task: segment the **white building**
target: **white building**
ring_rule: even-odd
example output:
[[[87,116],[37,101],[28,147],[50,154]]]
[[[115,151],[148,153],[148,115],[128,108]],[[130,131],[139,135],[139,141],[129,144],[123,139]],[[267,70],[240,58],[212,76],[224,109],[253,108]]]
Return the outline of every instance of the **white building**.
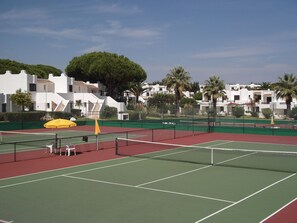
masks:
[[[23,70],[18,74],[12,74],[9,70],[4,74],[0,74],[0,112],[9,112],[16,111],[17,109],[10,100],[10,95],[15,93],[19,88],[23,92],[30,92],[32,96],[33,106],[33,110],[46,111],[54,111],[69,112],[73,109],[81,109],[83,115],[90,117],[99,117],[100,112],[107,106],[116,107],[119,113],[125,111],[125,107],[124,103],[120,103],[105,94],[105,86],[99,83],[92,83],[80,81],[75,81],[75,79],[70,77],[63,73],[59,76],[54,76],[50,73],[48,79],[40,79],[33,75],[28,74]]]
[[[224,100],[220,97],[217,102],[217,114],[228,115],[232,113],[232,107],[237,106],[243,106],[247,116],[251,110],[259,113],[260,117],[262,116],[262,109],[269,108],[273,110],[276,118],[281,118],[285,116],[287,107],[284,99],[281,98],[277,99],[274,91],[270,90],[257,90],[261,86],[256,84],[244,85],[236,84],[232,85],[226,84],[225,89],[227,99]],[[143,87],[151,90],[145,92],[140,96],[139,101],[145,102],[156,93],[163,94],[175,94],[171,91],[168,91],[166,86],[157,84],[153,85],[145,84]],[[206,114],[212,105],[210,101],[206,98],[201,99],[203,100],[198,101],[199,110],[201,114]],[[187,92],[184,92],[184,96],[190,98],[195,94],[192,92]],[[297,99],[294,98],[291,104],[291,108],[292,108],[297,106]],[[201,93],[204,86],[200,85]],[[129,96],[131,98],[134,96],[130,93]]]

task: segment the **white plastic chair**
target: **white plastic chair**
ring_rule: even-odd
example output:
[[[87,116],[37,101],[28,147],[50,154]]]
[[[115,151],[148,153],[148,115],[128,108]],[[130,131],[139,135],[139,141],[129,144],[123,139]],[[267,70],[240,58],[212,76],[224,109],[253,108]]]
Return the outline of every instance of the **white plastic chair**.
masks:
[[[71,155],[71,151],[73,151],[75,156],[76,154],[76,150],[75,146],[71,145],[66,145],[65,154],[66,155],[70,156]]]
[[[54,153],[53,152],[54,147],[53,149],[54,145],[54,144],[47,144],[46,147],[48,152],[48,149],[50,153]]]

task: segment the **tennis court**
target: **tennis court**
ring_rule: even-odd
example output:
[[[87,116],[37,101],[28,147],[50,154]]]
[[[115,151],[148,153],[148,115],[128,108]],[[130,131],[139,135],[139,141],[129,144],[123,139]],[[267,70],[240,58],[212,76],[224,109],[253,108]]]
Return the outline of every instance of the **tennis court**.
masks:
[[[158,143],[146,145],[142,142],[131,139],[128,143],[124,139],[117,142],[118,159],[27,175],[0,180],[0,220],[7,222],[102,222],[122,223],[145,222],[195,223],[202,222],[206,223],[255,222],[269,222],[270,216],[283,207],[296,199],[297,195],[297,179],[296,175],[297,167],[296,145],[239,142],[224,140],[212,141],[193,146],[171,145],[164,143]]]
[[[96,136],[93,131],[83,131],[79,129],[71,129],[71,130],[65,129],[58,131],[39,132],[35,130],[34,132],[21,131],[0,131],[0,163],[14,162],[24,160],[44,158],[50,157],[54,155],[60,155],[65,153],[66,145],[76,146],[77,153],[80,153],[114,147],[114,139],[117,137],[142,138],[150,137],[150,131],[144,130],[116,132],[106,132]],[[50,152],[48,145],[52,147]]]
[[[84,136],[88,136],[87,142],[90,143],[95,143],[101,141],[113,141],[117,137],[125,137],[125,133],[114,133],[110,134],[94,135],[94,133],[90,131],[69,130],[65,130],[58,131],[52,132],[54,131],[48,132],[38,133],[6,131],[0,131],[0,136],[2,136],[0,142],[0,154],[11,153],[13,149],[15,143],[16,145],[17,152],[32,151],[37,150],[44,149],[47,144],[51,144],[57,141],[58,147],[63,147],[68,144],[79,145],[87,143],[81,140]]]

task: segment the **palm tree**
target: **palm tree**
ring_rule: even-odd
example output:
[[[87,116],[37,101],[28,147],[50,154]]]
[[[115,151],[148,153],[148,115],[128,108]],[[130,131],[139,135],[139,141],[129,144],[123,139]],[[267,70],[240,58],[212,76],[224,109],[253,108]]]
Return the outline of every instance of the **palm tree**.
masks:
[[[271,88],[271,83],[269,82],[262,82],[260,88],[262,90],[267,90]]]
[[[174,92],[176,97],[175,106],[176,104],[176,113],[178,116],[179,112],[179,102],[182,97],[182,92],[190,87],[190,80],[191,78],[189,74],[182,66],[177,66],[179,67],[175,67],[172,69],[170,71],[163,80],[163,82],[167,87],[168,88],[173,89]]]
[[[278,79],[279,81],[278,82],[274,84],[274,89],[276,93],[276,97],[279,98],[285,99],[287,107],[287,115],[291,108],[291,103],[293,99],[293,97],[297,97],[297,79],[293,74],[289,74],[285,73],[283,77],[279,77]]]
[[[130,91],[135,95],[136,99],[136,103],[140,102],[139,101],[139,96],[143,94],[145,92],[149,90],[151,88],[145,88],[143,87],[143,83],[141,82],[131,82],[129,86]]]
[[[205,82],[205,86],[203,90],[204,93],[207,98],[210,99],[212,98],[213,108],[214,109],[216,115],[216,107],[217,101],[219,97],[224,97],[225,99],[226,94],[224,90],[225,88],[224,81],[219,79],[221,78],[220,77],[213,75],[206,81]]]

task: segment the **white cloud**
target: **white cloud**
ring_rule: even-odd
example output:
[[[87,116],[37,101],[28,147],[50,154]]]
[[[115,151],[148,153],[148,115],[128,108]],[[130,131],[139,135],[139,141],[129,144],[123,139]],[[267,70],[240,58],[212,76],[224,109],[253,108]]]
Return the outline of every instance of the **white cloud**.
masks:
[[[247,57],[254,56],[258,56],[270,54],[276,51],[273,47],[265,47],[261,46],[257,47],[253,46],[254,47],[231,47],[216,51],[209,52],[203,53],[195,54],[191,56],[192,58],[201,59],[210,59],[229,58]]]
[[[37,27],[25,27],[21,29],[23,32],[33,34],[45,35],[49,37],[55,38],[74,39],[84,40],[88,39],[84,32],[78,29],[67,29],[55,30],[47,28]]]
[[[104,27],[101,31],[100,33],[112,36],[112,35],[115,36],[119,37],[119,36],[123,37],[132,38],[152,38],[159,37],[161,34],[159,30],[155,28],[151,28],[135,27],[136,28],[128,27],[124,27],[120,22],[116,21],[107,21],[107,27]]]
[[[45,19],[48,18],[48,14],[45,10],[37,9],[32,9],[16,10],[14,9],[0,14],[0,19],[5,20],[11,20],[9,21],[16,20],[21,20],[19,21],[26,20]]]
[[[97,5],[92,5],[92,6],[87,8],[88,12],[108,13],[117,14],[131,14],[140,13],[141,11],[139,7],[134,5],[135,6],[126,6],[126,7],[119,4],[111,3],[113,4],[107,4],[101,3]]]

